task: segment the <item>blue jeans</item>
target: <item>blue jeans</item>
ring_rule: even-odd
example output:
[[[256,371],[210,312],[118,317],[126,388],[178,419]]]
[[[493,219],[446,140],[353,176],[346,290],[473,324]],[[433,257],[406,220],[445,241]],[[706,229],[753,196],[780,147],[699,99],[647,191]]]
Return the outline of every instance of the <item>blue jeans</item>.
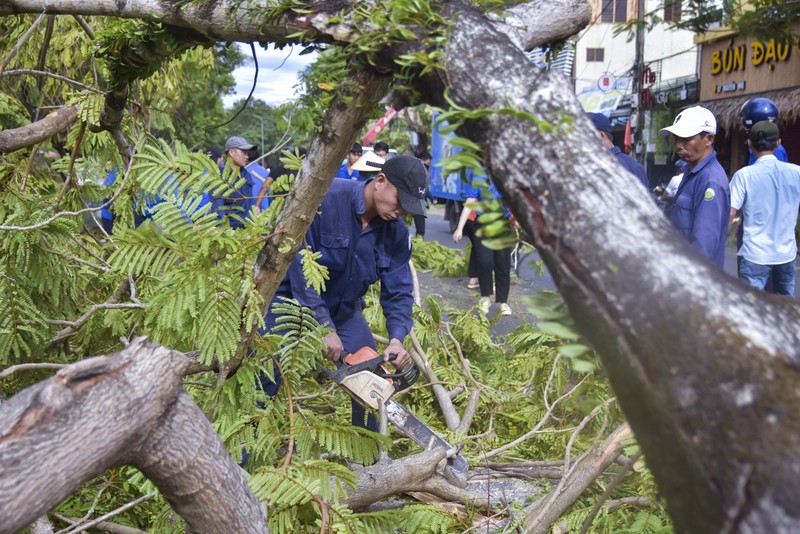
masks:
[[[777,265],[760,265],[741,258],[741,262],[739,268],[739,278],[749,285],[763,292],[769,278],[772,276],[772,292],[780,295],[793,297],[794,295],[796,272],[796,266],[795,261]]]

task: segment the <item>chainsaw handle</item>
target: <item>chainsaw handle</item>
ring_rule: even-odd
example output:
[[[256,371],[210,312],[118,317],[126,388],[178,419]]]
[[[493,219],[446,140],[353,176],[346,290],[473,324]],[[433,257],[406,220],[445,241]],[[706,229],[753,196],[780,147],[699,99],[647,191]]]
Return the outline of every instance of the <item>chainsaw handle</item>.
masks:
[[[399,380],[398,389],[405,389],[414,384],[419,377],[419,372],[413,360],[410,360],[404,368],[394,373],[384,373],[381,375],[385,378],[390,378]],[[392,361],[397,358],[397,354],[390,354],[387,361]]]

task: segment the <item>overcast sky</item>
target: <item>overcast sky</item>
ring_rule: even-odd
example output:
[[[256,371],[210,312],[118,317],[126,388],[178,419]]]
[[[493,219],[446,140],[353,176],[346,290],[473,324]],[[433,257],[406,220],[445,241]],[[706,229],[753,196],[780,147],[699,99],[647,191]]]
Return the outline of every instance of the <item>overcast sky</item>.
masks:
[[[265,49],[256,43],[256,52],[259,68],[258,80],[253,97],[262,100],[271,105],[277,105],[296,99],[295,88],[298,82],[296,74],[317,57],[316,53],[300,55],[301,47],[286,47],[282,50],[275,50],[272,45]],[[223,96],[223,101],[226,107],[230,107],[236,100],[246,98],[252,87],[255,74],[255,67],[251,59],[247,65],[236,69],[233,74],[236,80],[235,94]],[[251,51],[249,45],[240,44],[239,45],[246,57],[251,57]]]

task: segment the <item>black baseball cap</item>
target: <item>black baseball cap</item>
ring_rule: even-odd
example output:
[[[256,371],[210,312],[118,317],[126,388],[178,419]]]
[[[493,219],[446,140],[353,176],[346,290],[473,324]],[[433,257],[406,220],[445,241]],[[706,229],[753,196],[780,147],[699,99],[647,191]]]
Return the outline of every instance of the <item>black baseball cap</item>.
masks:
[[[748,132],[748,138],[754,143],[762,142],[773,143],[777,142],[779,138],[779,129],[777,125],[767,119],[756,123]]]
[[[409,155],[400,155],[386,161],[381,168],[381,173],[385,175],[391,184],[396,187],[399,201],[405,211],[415,215],[425,215],[424,200],[427,191],[428,181],[427,171],[419,159]]]

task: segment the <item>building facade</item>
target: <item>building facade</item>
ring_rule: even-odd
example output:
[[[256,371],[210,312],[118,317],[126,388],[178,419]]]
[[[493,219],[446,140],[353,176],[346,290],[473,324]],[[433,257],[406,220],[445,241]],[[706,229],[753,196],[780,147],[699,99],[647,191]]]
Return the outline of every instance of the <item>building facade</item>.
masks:
[[[728,29],[718,29],[697,36],[696,41],[702,48],[700,67],[700,103],[714,112],[720,128],[716,143],[719,159],[730,175],[748,163],[749,154],[746,148],[744,131],[740,124],[739,113],[744,103],[750,98],[765,97],[775,102],[780,111],[779,127],[782,141],[791,162],[800,164],[800,53],[800,42],[776,42],[775,38],[765,42],[741,36]],[[799,24],[793,31],[796,36],[800,30]]]
[[[658,137],[657,126],[668,116],[674,116],[678,109],[697,101],[698,46],[691,31],[673,29],[668,24],[681,19],[681,3],[659,0],[592,0],[592,22],[576,39],[574,79],[576,92],[585,110],[604,113],[610,117],[614,130],[615,143],[645,164],[651,185],[659,184],[673,174],[673,165],[669,150]],[[664,21],[643,30],[641,89],[634,95],[634,66],[637,56],[633,22],[639,13],[639,1],[643,1],[644,14],[655,13]],[[626,136],[626,130],[631,133],[637,128],[641,129],[641,142],[633,143],[633,135]]]

